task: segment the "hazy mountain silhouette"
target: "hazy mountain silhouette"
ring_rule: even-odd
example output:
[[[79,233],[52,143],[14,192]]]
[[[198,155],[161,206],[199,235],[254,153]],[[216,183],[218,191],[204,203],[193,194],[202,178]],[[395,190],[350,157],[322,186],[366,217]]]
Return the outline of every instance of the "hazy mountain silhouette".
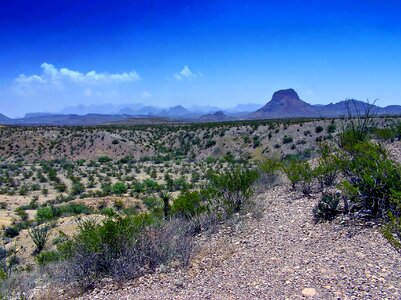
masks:
[[[205,121],[223,121],[228,119],[227,115],[222,111],[216,111],[216,112],[204,115],[200,117],[200,120]]]
[[[11,119],[4,115],[0,113],[0,124],[5,124],[10,122],[11,120]]]

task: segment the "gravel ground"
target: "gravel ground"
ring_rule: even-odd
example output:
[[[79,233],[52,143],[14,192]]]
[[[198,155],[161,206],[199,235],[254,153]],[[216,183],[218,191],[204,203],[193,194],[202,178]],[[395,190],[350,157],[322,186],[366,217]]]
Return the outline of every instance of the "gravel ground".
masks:
[[[396,141],[392,143],[389,143],[385,146],[389,152],[390,156],[390,158],[400,163],[401,163],[401,141]]]
[[[333,223],[314,224],[311,211],[319,196],[302,197],[297,193],[290,192],[286,186],[278,186],[258,196],[259,201],[266,207],[261,219],[257,220],[249,216],[239,219],[231,224],[220,227],[218,232],[209,237],[201,237],[199,242],[202,246],[187,269],[174,269],[142,277],[119,286],[111,282],[105,282],[80,299],[300,299],[304,298],[319,299],[401,299],[401,255],[390,246],[380,233],[377,227],[343,226],[340,218]]]

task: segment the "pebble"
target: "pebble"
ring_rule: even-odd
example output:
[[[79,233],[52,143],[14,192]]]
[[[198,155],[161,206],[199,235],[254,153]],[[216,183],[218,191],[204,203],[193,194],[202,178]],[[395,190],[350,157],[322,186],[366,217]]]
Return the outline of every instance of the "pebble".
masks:
[[[317,293],[315,289],[313,288],[304,288],[302,291],[302,295],[306,296],[307,297],[312,297],[316,296]]]

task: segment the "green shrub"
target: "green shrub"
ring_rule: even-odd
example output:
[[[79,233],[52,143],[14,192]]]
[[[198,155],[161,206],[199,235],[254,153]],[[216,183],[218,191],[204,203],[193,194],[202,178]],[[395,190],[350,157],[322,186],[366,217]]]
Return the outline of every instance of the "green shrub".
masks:
[[[19,195],[24,196],[25,196],[29,193],[29,189],[27,185],[22,185],[19,190]]]
[[[98,158],[98,162],[101,163],[106,163],[111,161],[112,159],[110,157],[106,156],[102,156]]]
[[[180,177],[173,181],[173,187],[175,191],[180,190],[182,191],[187,190],[191,187],[190,186],[186,180],[185,177]]]
[[[57,176],[57,171],[54,169],[50,167],[48,170],[48,177],[50,181],[57,182],[59,181],[59,178]]]
[[[334,219],[335,217],[338,213],[339,198],[339,194],[332,195],[330,194],[323,194],[321,198],[318,203],[313,210],[313,213],[316,221],[328,221]]]
[[[72,239],[72,245],[70,245],[68,251],[71,251],[70,255],[77,251],[82,251],[88,253],[98,253],[105,256],[107,260],[118,258],[125,247],[135,242],[135,239],[144,227],[152,224],[156,221],[148,214],[142,214],[135,216],[120,217],[114,218],[109,218],[98,224],[93,220],[86,220],[79,223],[78,232]]]
[[[318,133],[322,132],[323,131],[323,127],[321,126],[316,126],[315,128],[315,132]]]
[[[401,250],[401,217],[398,213],[398,216],[394,215],[390,210],[388,213],[388,220],[386,224],[382,227],[382,231],[384,236],[396,249]]]
[[[319,161],[318,165],[313,171],[313,176],[318,180],[321,190],[325,186],[332,186],[335,182],[339,172],[340,168],[340,163],[338,157],[332,154],[332,155],[323,156]]]
[[[254,193],[254,184],[259,176],[256,170],[246,168],[237,166],[232,168],[226,172],[219,171],[215,172],[211,171],[208,172],[209,185],[216,197],[223,201],[223,206],[222,208],[228,216],[232,214],[240,211],[243,205]]]
[[[61,258],[60,252],[52,250],[50,251],[43,251],[38,254],[35,258],[36,263],[40,266],[43,266],[47,264],[56,262],[60,260]]]
[[[70,203],[68,204],[56,207],[53,207],[54,214],[57,216],[68,215],[91,214],[91,209],[86,206],[83,204],[74,203]]]
[[[7,226],[9,227],[6,227],[4,232],[4,236],[9,238],[13,238],[19,235],[19,231],[16,227],[12,226]]]
[[[36,219],[38,223],[41,223],[50,220],[52,220],[54,217],[53,211],[51,207],[47,206],[48,207],[42,207],[37,210],[36,215]]]
[[[344,171],[347,176],[347,180],[342,185],[344,191],[353,202],[363,209],[368,211],[375,216],[383,213],[392,206],[390,199],[393,192],[401,191],[401,169],[399,165],[388,158],[386,150],[379,145],[368,142],[364,142],[353,145],[352,154],[343,165]]]
[[[158,198],[154,197],[145,197],[143,200],[143,202],[145,205],[147,209],[151,211],[162,207],[163,205],[162,201]]]
[[[122,182],[116,182],[112,187],[112,191],[114,194],[121,195],[126,193],[127,192],[127,188],[125,184]]]
[[[197,215],[198,215],[206,211],[206,205],[201,192],[197,191],[189,192],[191,191],[185,191],[180,194],[174,201],[171,210],[173,215],[188,219],[190,219]]]
[[[140,182],[135,182],[132,187],[132,190],[137,193],[145,192],[146,188],[144,184]]]
[[[377,138],[383,140],[389,140],[393,141],[395,139],[396,135],[395,131],[391,128],[373,128],[373,135]]]
[[[61,182],[60,182],[55,185],[55,189],[60,193],[66,192],[67,191],[67,187],[65,183]]]
[[[212,147],[216,145],[216,141],[214,140],[208,140],[205,144],[205,149],[207,149]]]
[[[313,173],[311,168],[308,162],[304,161],[291,160],[288,164],[283,167],[284,171],[291,183],[293,190],[298,186],[304,194],[310,194],[312,187]]]
[[[207,164],[211,164],[215,163],[216,159],[210,156],[208,156],[205,161],[206,161]]]
[[[353,145],[351,149],[347,147],[347,151],[343,154],[344,160],[342,167],[345,179],[342,183],[341,188],[351,204],[352,212],[357,212],[359,215],[368,217],[381,218],[387,223],[383,228],[383,232],[386,238],[395,246],[399,245],[401,236],[400,228],[399,224],[401,215],[401,165],[389,159],[386,150],[380,145],[369,142],[360,142]]]
[[[261,142],[259,136],[255,135],[254,137],[253,135],[253,148],[256,148],[260,146]]]
[[[279,171],[283,168],[281,161],[274,159],[266,159],[266,160],[261,163],[260,163],[259,167],[261,171],[265,174],[267,181],[268,184],[271,185],[277,180]]]
[[[74,215],[85,214],[90,214],[92,210],[83,204],[73,203],[68,203],[68,204],[56,206],[50,206],[42,207],[37,210],[36,217],[37,222],[40,223],[52,220],[62,216]]]
[[[399,121],[395,123],[392,126],[392,128],[394,132],[394,136],[400,140],[401,140],[401,121]]]
[[[328,133],[330,134],[335,132],[337,128],[335,124],[331,124],[327,126],[327,133]]]
[[[0,285],[2,281],[8,278],[7,273],[8,269],[7,262],[8,251],[5,248],[1,247],[0,248]],[[1,292],[0,294],[0,298],[2,296]]]
[[[293,138],[290,136],[285,135],[283,138],[283,144],[293,143],[291,142],[293,142]]]
[[[160,185],[155,181],[151,179],[146,179],[143,181],[144,187],[145,185],[146,190],[148,193],[158,191],[160,190]]]
[[[131,215],[137,215],[140,211],[141,208],[139,204],[134,204],[136,205],[133,205],[124,209],[123,208],[123,213],[126,215],[130,216]]]
[[[80,194],[84,192],[85,190],[85,186],[80,182],[73,182],[71,189],[71,195],[74,195],[75,196]]]
[[[108,195],[111,194],[112,190],[112,185],[109,183],[103,183],[101,186],[102,192],[104,195]]]
[[[111,207],[105,207],[101,210],[101,214],[102,214],[109,217],[113,217],[117,215],[117,214],[113,208]]]

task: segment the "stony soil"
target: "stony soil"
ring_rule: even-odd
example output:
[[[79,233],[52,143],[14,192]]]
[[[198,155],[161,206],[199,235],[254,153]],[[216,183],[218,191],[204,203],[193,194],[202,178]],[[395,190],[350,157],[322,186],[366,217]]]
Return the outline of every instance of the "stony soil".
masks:
[[[209,237],[200,237],[200,249],[187,269],[160,270],[160,272],[137,279],[121,285],[106,281],[86,295],[81,299],[300,299],[304,298],[325,299],[401,299],[401,255],[388,244],[381,234],[378,227],[344,226],[340,218],[331,223],[315,224],[311,211],[319,196],[303,197],[288,190],[287,186],[278,186],[258,196],[265,208],[261,218],[257,220],[249,216],[239,219],[231,224],[220,227],[218,232]]]

